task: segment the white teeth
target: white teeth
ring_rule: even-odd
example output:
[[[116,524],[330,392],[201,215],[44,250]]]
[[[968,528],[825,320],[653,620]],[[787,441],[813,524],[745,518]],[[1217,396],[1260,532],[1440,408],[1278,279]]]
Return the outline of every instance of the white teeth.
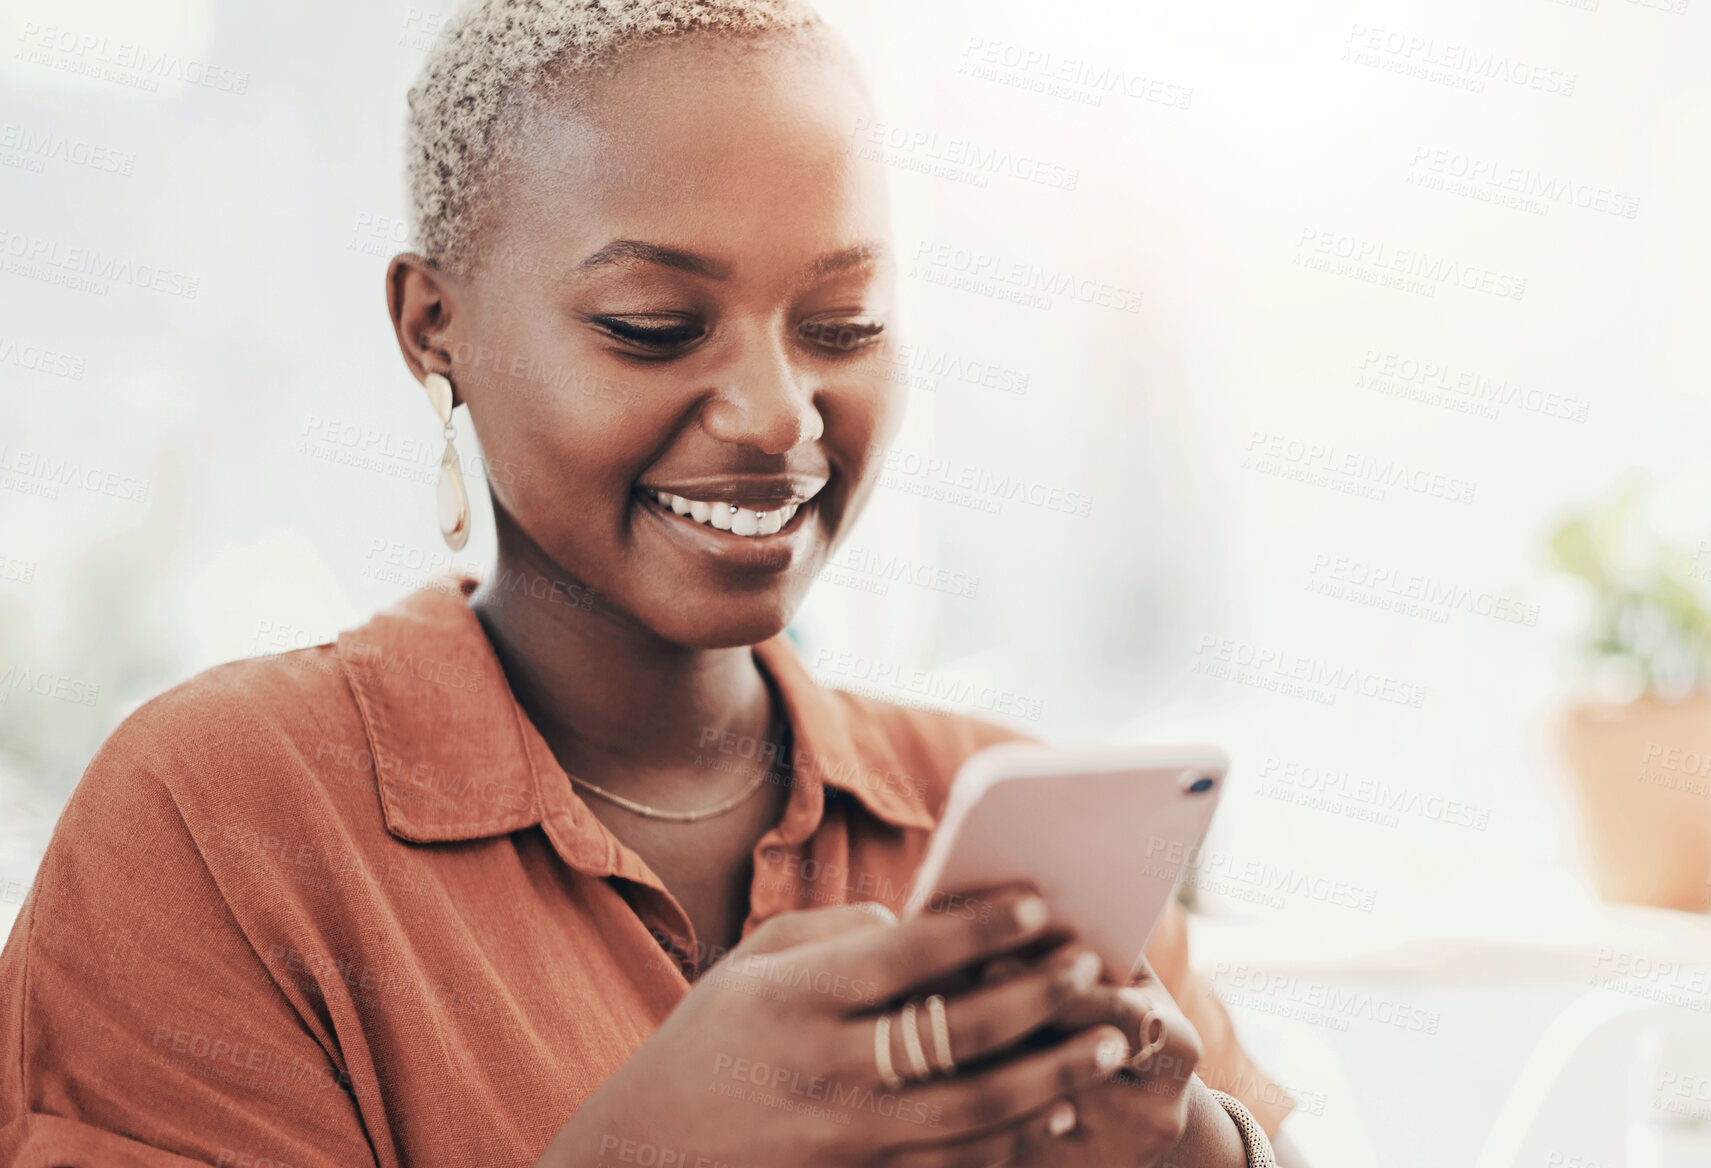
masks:
[[[711,503],[690,499],[654,489],[651,493],[660,506],[674,513],[740,536],[764,536],[774,534],[790,523],[803,504],[789,504],[772,510],[762,511],[721,502]]]

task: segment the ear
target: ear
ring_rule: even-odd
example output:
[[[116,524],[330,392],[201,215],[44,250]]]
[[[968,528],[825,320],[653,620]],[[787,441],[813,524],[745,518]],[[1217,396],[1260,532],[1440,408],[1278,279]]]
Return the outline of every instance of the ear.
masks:
[[[451,374],[458,286],[454,277],[435,266],[426,258],[411,252],[394,256],[388,267],[386,281],[387,303],[400,351],[413,376],[420,382],[430,373]],[[453,381],[454,405],[462,400]]]

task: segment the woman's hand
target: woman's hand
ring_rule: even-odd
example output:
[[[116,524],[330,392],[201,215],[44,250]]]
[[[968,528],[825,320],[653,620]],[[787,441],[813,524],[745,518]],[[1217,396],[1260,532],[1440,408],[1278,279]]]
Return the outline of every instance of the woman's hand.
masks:
[[[1044,901],[1021,890],[956,901],[969,911],[930,913],[897,925],[853,906],[783,914],[758,929],[702,977],[658,1030],[565,1124],[538,1163],[541,1168],[636,1164],[665,1168],[875,1165],[946,1168],[993,1163],[1044,1164],[1066,1116],[1063,1100],[1110,1078],[1129,1056],[1123,1031],[1081,999],[1098,989],[1099,962],[1091,952],[1069,943],[1023,958],[1003,982],[982,984],[970,974],[984,962],[1043,940],[1048,926]],[[923,985],[967,984],[961,992],[946,991],[946,1022],[957,1073],[889,1089],[882,1078],[875,1047],[878,1018],[897,1018],[895,1002]],[[1060,1021],[1051,1043],[992,1060],[1054,1019]],[[911,1065],[894,1023],[890,1059],[899,1072]],[[979,1160],[989,1146],[1003,1148],[1002,1156]]]
[[[1069,1030],[1105,1023],[1123,1030],[1133,1055],[1117,1077],[1088,1086],[1073,1097],[1073,1126],[1030,1163],[1072,1168],[1246,1168],[1246,1153],[1238,1128],[1194,1073],[1202,1054],[1200,1038],[1144,960],[1128,986],[1101,985],[1069,1004],[1052,1026]],[[968,1141],[963,1149],[970,1164],[1006,1164],[1006,1133],[995,1133]],[[998,969],[1000,978],[1014,975],[1008,962]]]

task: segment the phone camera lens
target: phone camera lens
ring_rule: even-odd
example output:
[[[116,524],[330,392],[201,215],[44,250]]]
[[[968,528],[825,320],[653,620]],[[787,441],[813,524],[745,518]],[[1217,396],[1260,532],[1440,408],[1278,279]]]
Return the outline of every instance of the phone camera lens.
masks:
[[[1214,784],[1214,780],[1208,776],[1201,776],[1190,783],[1186,788],[1189,793],[1196,794],[1203,793],[1210,790]]]

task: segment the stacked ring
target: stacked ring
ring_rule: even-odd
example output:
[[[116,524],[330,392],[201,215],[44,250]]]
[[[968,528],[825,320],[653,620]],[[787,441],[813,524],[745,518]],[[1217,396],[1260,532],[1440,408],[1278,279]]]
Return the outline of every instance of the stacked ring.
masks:
[[[875,1058],[879,1077],[886,1087],[893,1091],[899,1091],[908,1085],[895,1071],[891,1057],[890,1040],[891,1018],[887,1015],[881,1015],[875,1022]]]
[[[940,1073],[947,1075],[955,1074],[956,1065],[952,1056],[945,1002],[943,995],[933,994],[926,999],[926,1005],[929,1017],[934,1045],[934,1052]]]
[[[904,1050],[914,1077],[918,1080],[924,1080],[931,1077],[932,1069],[927,1062],[920,1036],[917,1014],[917,1004],[912,1000],[903,1006],[899,1022],[902,1032]]]
[[[875,1020],[874,1043],[875,1063],[880,1079],[889,1090],[900,1091],[910,1083],[928,1080],[936,1074],[949,1075],[955,1073],[956,1065],[952,1056],[945,1000],[942,995],[932,994],[922,1002],[910,1000],[902,1007],[897,1022],[902,1032],[902,1045],[910,1076],[899,1075],[893,1059],[891,1039],[893,1020],[889,1014],[881,1015]],[[920,1030],[919,1015],[923,1004],[928,1018],[934,1057],[929,1061]]]

